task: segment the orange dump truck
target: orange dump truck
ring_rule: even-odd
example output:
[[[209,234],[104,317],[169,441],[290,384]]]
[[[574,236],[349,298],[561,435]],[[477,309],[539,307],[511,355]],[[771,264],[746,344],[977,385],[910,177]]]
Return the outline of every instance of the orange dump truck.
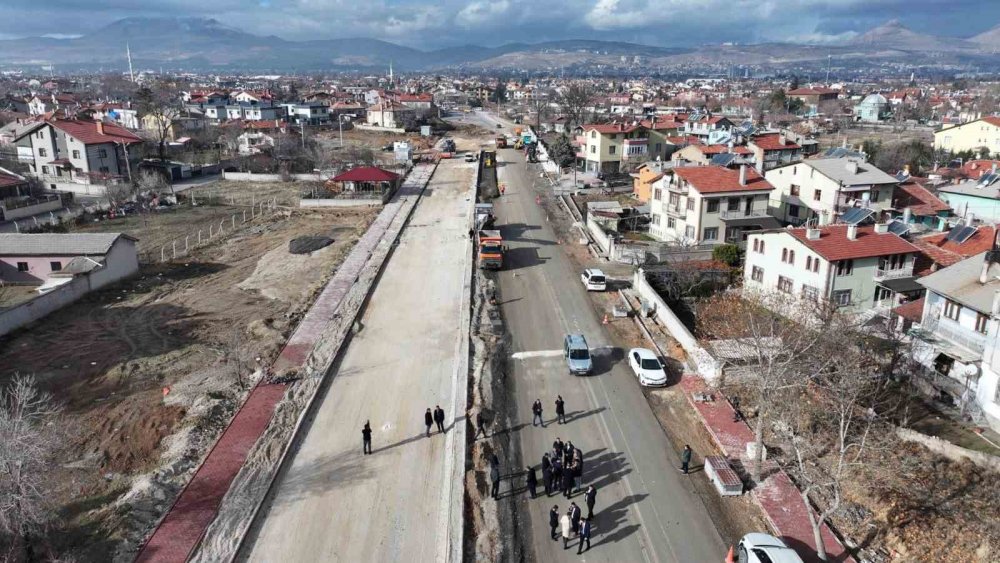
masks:
[[[479,269],[494,269],[498,270],[502,268],[505,249],[500,231],[498,230],[479,230],[477,240]]]

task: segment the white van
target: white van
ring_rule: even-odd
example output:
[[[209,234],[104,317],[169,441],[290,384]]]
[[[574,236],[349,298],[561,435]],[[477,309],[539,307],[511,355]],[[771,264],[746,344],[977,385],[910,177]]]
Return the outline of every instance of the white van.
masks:
[[[606,278],[605,274],[599,269],[585,269],[581,275],[581,280],[585,287],[589,291],[604,291],[607,289]]]

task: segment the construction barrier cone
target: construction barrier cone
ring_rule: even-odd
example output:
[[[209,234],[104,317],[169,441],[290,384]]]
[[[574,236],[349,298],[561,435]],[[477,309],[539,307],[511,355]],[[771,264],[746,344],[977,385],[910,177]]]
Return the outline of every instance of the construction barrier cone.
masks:
[[[609,319],[607,314],[605,313],[604,317],[603,318],[602,324],[606,325],[609,324]]]
[[[735,560],[734,549],[731,545],[730,547],[727,554],[725,559],[725,563],[735,563]]]
[[[536,196],[536,204],[540,204],[540,196]]]

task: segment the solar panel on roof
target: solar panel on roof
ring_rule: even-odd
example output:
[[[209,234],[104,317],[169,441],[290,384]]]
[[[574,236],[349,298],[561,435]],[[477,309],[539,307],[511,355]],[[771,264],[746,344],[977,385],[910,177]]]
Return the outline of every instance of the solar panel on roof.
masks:
[[[980,178],[978,182],[979,187],[987,187],[996,182],[1000,178],[1000,174],[996,173],[987,173]]]
[[[948,234],[946,237],[946,241],[954,241],[956,237],[961,231],[964,227],[963,225],[956,225],[950,229]]]
[[[730,153],[721,153],[713,156],[710,161],[710,164],[714,165],[723,166],[727,166],[733,162],[736,159],[737,155]]]
[[[956,242],[960,244],[966,241],[975,233],[977,229],[976,227],[966,226],[960,231],[956,237]]]
[[[864,208],[852,208],[842,214],[840,220],[844,223],[854,225],[858,224],[868,218],[873,214],[872,210]]]
[[[898,220],[892,220],[888,226],[889,232],[893,233],[899,236],[902,236],[906,234],[910,231],[910,226],[903,222]]]

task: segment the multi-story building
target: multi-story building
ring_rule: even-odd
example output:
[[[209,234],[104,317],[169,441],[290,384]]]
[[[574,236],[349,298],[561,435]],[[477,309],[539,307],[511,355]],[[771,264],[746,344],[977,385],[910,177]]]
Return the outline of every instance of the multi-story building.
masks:
[[[748,141],[747,147],[753,155],[758,170],[765,171],[803,160],[803,150],[801,146],[790,140],[782,133],[770,133],[756,136]]]
[[[934,133],[934,148],[955,153],[969,150],[979,153],[984,149],[990,154],[1000,154],[1000,116],[989,116],[962,124],[944,128]]]
[[[893,194],[898,180],[861,159],[849,157],[841,158],[812,159],[775,168],[766,172],[765,177],[775,188],[771,195],[772,215],[787,223],[802,224],[810,220],[816,220],[816,224],[823,225],[834,222],[838,216],[853,207],[864,207],[879,211],[892,207]]]
[[[957,183],[943,185],[938,187],[939,197],[946,202],[954,211],[958,215],[968,220],[977,219],[995,222],[1000,220],[1000,173],[994,172],[986,174],[975,180],[958,181]]]
[[[613,123],[611,124],[589,125],[584,126],[582,136],[578,140],[582,152],[577,153],[578,158],[584,162],[584,171],[596,174],[610,174],[622,172],[648,160],[648,131],[637,123],[626,124]]]
[[[631,175],[633,179],[633,194],[635,198],[641,202],[646,203],[650,201],[652,193],[652,184],[661,178],[665,170],[673,165],[660,160],[647,162],[639,166]]]
[[[929,381],[941,392],[951,397],[964,413],[978,419],[980,414],[994,430],[1000,431],[1000,330],[1000,254],[995,243],[991,249],[919,279],[918,283],[927,289],[921,320],[921,330],[917,331],[913,344],[915,358],[926,367]]]
[[[716,166],[694,166],[665,169],[661,178],[652,183],[652,196],[650,200],[650,235],[659,240],[687,244],[721,244],[727,242],[741,243],[745,231],[777,227],[778,223],[768,215],[768,196],[773,187],[751,167],[743,166],[737,170]]]
[[[307,103],[291,103],[281,104],[284,108],[286,117],[289,122],[297,124],[302,123],[309,125],[318,125],[330,122],[330,109],[327,104],[319,102],[311,102]]]
[[[919,250],[910,243],[888,230],[888,224],[878,224],[873,226],[839,225],[811,228],[782,229],[748,235],[744,269],[745,287],[761,290],[773,290],[809,299],[829,301],[854,313],[887,310],[905,301],[919,297],[920,288],[912,285],[915,260]]]

